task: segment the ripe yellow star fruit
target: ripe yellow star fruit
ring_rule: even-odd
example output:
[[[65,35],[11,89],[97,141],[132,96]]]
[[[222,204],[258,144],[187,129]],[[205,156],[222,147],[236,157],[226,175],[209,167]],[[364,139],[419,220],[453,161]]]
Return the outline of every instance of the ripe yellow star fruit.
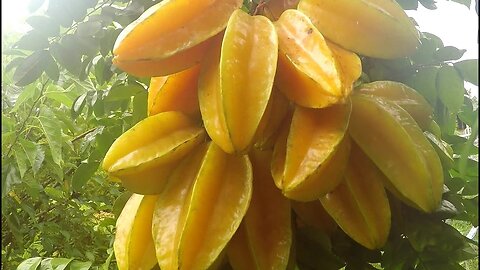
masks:
[[[298,10],[307,15],[315,26],[325,37],[346,49],[370,57],[389,59],[407,56],[412,54],[420,44],[419,41],[419,35],[413,24],[404,11],[395,1],[391,0],[301,0],[298,5]]]
[[[155,208],[152,228],[158,262],[162,270],[175,270],[206,269],[213,264],[227,244],[239,226],[248,208],[252,192],[252,167],[247,155],[230,155],[224,152],[212,142],[201,145],[173,171],[164,192],[160,196]]]
[[[360,147],[387,177],[386,187],[399,196],[407,203],[426,212],[432,212],[439,207],[443,189],[443,172],[441,162],[434,149],[410,114],[398,105],[386,99],[364,95],[352,95],[352,102],[353,106],[349,129],[350,135]]]
[[[203,141],[206,135],[204,129],[200,127],[187,116],[180,112],[170,111],[148,117],[138,123],[115,140],[105,156],[102,167],[109,175],[115,178],[120,179],[123,185],[132,192],[142,194],[159,194],[163,189],[166,183],[168,176],[181,160],[185,156],[197,145]]]
[[[140,17],[125,28],[118,37],[115,43],[113,51],[114,56],[113,63],[122,69],[138,76],[163,76],[178,72],[196,64],[201,60],[208,44],[208,40],[222,31],[225,27],[231,14],[242,5],[242,0],[165,0],[153,6],[144,12]]]
[[[332,190],[342,181],[343,171],[347,163],[350,144],[348,140],[344,140],[349,121],[351,109],[351,103],[346,103],[320,109],[305,108],[296,106],[290,125],[281,132],[275,144],[272,162],[272,174],[276,184],[286,197],[300,201],[311,201],[319,198]]]
[[[199,102],[202,115],[207,132],[214,142],[218,144],[226,153],[242,153],[247,151],[254,142],[254,137],[266,108],[271,95],[276,67],[278,42],[276,33],[273,25],[265,16],[251,16],[241,10],[236,10],[230,17],[221,46],[220,52],[214,47],[203,63],[198,85],[199,89]]]
[[[150,77],[165,76],[176,73],[200,63],[204,57],[207,51],[215,42],[215,40],[221,39],[223,33],[220,33],[215,36],[193,47],[164,59],[143,59],[132,61],[120,61],[114,58],[113,61],[114,65],[118,67],[122,70],[132,75],[139,77]]]
[[[152,77],[150,83],[148,94],[148,115],[154,115],[161,112],[172,111],[179,111],[184,113],[195,119],[200,119],[200,111],[198,103],[198,95],[197,86],[200,67],[201,66],[197,65],[180,72],[170,75],[159,77]]]
[[[264,151],[253,149],[249,155],[253,169],[253,190],[252,197],[249,208],[240,226],[231,240],[227,248],[227,254],[231,265],[234,270],[265,270],[269,269],[274,270],[286,269],[289,261],[290,250],[292,242],[291,213],[290,203],[288,199],[284,197],[275,185],[270,172],[270,163],[272,152],[271,150]]]
[[[365,95],[369,95],[384,98],[400,106],[409,113],[423,130],[429,130],[433,117],[433,109],[423,96],[415,90],[402,83],[391,81],[377,81],[361,85],[358,89],[357,93]]]
[[[145,195],[133,194],[126,203],[116,223],[116,231],[114,243],[114,249],[117,265],[120,270],[133,270],[141,269],[148,270],[154,267],[157,263],[153,239],[151,233],[152,219],[154,207],[158,197],[154,195]]]
[[[275,85],[291,100],[295,103],[304,107],[321,108],[337,103],[343,99],[343,93],[341,77],[341,69],[332,51],[328,46],[323,36],[315,27],[307,16],[297,10],[290,9],[285,11],[278,20],[274,23],[278,36],[279,42],[278,65],[275,81]]]
[[[345,98],[349,96],[353,88],[354,83],[361,75],[362,71],[362,67],[360,58],[354,53],[344,49],[334,43],[330,42],[327,39],[326,42],[328,46],[332,52],[339,66],[341,82],[342,84],[342,94]]]
[[[389,202],[383,184],[384,175],[366,155],[362,152],[358,146],[352,144],[348,166],[345,172],[344,181],[330,193],[319,199],[325,209],[336,222],[342,230],[354,240],[365,247],[371,249],[377,249],[383,247],[387,240],[390,231],[391,223],[391,215]]]

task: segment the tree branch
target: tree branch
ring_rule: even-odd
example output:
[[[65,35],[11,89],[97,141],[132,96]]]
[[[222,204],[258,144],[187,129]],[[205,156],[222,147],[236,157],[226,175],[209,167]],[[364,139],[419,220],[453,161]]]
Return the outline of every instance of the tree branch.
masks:
[[[92,128],[80,134],[72,139],[71,142],[72,143],[83,138],[90,133],[96,130],[97,128],[98,127],[93,127],[95,128]]]
[[[42,97],[45,90],[46,86],[49,81],[48,79],[42,86],[39,97],[35,100],[27,115],[27,116],[23,122],[13,142],[10,146],[8,150],[6,155],[3,157],[8,157],[10,154],[14,146],[18,140],[20,136],[23,132],[21,131],[24,129],[27,122],[30,118],[38,102]]]

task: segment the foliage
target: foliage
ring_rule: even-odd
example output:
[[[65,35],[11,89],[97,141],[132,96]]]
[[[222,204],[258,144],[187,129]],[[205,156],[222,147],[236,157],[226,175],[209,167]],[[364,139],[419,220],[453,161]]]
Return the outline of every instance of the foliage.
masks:
[[[126,74],[112,66],[112,49],[119,32],[157,0],[50,0],[44,14],[31,16],[27,21],[34,29],[14,41],[4,39],[2,62],[2,269],[59,269],[115,269],[112,245],[116,219],[129,195],[121,186],[108,180],[98,166],[114,139],[146,115],[147,88],[150,78],[138,78]],[[383,252],[366,250],[341,233],[335,235],[331,241],[317,232],[298,232],[297,239],[305,253],[299,269],[315,269],[320,259],[333,270],[346,265],[346,269],[374,269],[373,265],[387,269],[463,269],[459,262],[478,257],[478,244],[464,236],[449,223],[462,221],[478,227],[478,144],[474,143],[478,129],[478,105],[465,88],[464,82],[478,85],[478,59],[460,60],[465,51],[451,46],[445,46],[439,38],[429,33],[422,33],[422,45],[413,57],[391,60],[362,58],[364,74],[361,81],[390,80],[404,82],[420,92],[435,109],[435,126],[428,135],[441,157],[445,172],[445,190],[442,207],[432,215],[426,215],[410,208],[391,198],[393,223],[389,241]],[[435,0],[397,0],[406,9],[416,9],[419,3],[429,9],[435,9]],[[34,12],[44,4],[44,0],[30,0],[30,11]],[[468,127],[472,133],[468,138],[461,133]],[[471,0],[454,0],[469,7]]]

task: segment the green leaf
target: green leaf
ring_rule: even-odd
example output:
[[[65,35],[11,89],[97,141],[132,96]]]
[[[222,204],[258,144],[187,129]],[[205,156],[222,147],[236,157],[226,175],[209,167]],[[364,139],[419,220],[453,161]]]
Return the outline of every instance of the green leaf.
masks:
[[[478,251],[476,251],[470,244],[463,249],[459,250],[452,254],[451,255],[450,257],[455,259],[457,261],[463,261],[473,259],[477,257],[478,257]]]
[[[114,44],[118,36],[122,29],[108,28],[108,31],[106,31],[105,36],[101,39],[100,44],[100,52],[103,57],[107,56],[114,46]]]
[[[5,73],[9,72],[11,70],[19,65],[23,62],[25,58],[23,57],[17,57],[10,61],[5,67]]]
[[[118,133],[120,134],[111,134],[113,133],[109,130],[111,129],[104,128],[101,134],[96,135],[96,140],[97,148],[101,153],[106,154],[108,150],[113,143],[116,138],[121,134],[121,130],[120,129]],[[118,126],[117,129],[118,131]],[[120,128],[121,129],[121,125]]]
[[[72,119],[69,114],[67,114],[62,111],[55,111],[56,117],[56,118],[62,122],[59,124],[63,124],[64,130],[67,131],[72,134],[73,134],[80,130],[79,129],[78,126],[76,126],[72,120]]]
[[[449,168],[453,167],[454,163],[453,156],[453,151],[449,144],[440,139],[433,134],[427,131],[423,132],[428,139],[429,139],[437,153],[444,167]]]
[[[40,126],[47,139],[50,149],[54,163],[58,165],[62,164],[62,154],[61,129],[59,123],[54,114],[50,109],[46,107],[42,107],[38,119],[40,123]]]
[[[16,123],[14,119],[8,117],[4,114],[2,114],[1,122],[2,136],[6,132],[16,131],[15,130]]]
[[[6,196],[11,189],[13,185],[20,183],[21,183],[21,181],[16,168],[11,163],[6,165],[2,165],[2,186],[1,184],[2,190],[2,198]]]
[[[52,258],[51,264],[54,269],[55,270],[62,270],[66,269],[66,268],[71,261],[72,263],[73,259],[71,258],[72,259],[62,258]]]
[[[464,187],[464,182],[461,178],[455,177],[449,177],[451,176],[447,173],[445,173],[445,183],[451,192],[455,193],[459,191]]]
[[[55,100],[59,102],[69,108],[73,105],[74,98],[73,100],[70,96],[68,91],[57,85],[53,84],[51,84],[47,89],[47,90],[44,94],[47,98]]]
[[[309,269],[319,269],[331,270],[338,269],[345,265],[345,264],[342,260],[338,258],[336,254],[332,253],[330,240],[328,236],[321,231],[307,227],[298,230],[296,234],[296,257],[299,264],[309,267]]]
[[[424,7],[428,9],[433,10],[437,8],[435,4],[436,3],[435,0],[419,0],[419,1]]]
[[[432,33],[426,32],[422,32],[422,35],[432,43],[436,49],[444,47],[444,44],[441,38],[436,35]]]
[[[95,77],[99,85],[103,85],[103,84],[105,81],[103,77],[104,68],[105,64],[105,61],[103,57],[99,55],[100,56],[96,56],[92,61],[92,62],[94,65],[94,71]]]
[[[92,264],[93,263],[89,261],[85,262],[78,261],[74,260],[75,261],[71,262],[69,270],[89,270]]]
[[[464,188],[462,191],[462,195],[465,196],[473,196],[478,195],[479,186],[478,184],[478,180],[473,180],[475,181],[466,181],[465,184]]]
[[[453,0],[451,1],[456,2],[465,6],[469,9],[471,4],[471,0]]]
[[[47,36],[40,32],[35,30],[32,30],[25,35],[21,37],[19,41],[15,43],[14,48],[22,49],[26,50],[35,51],[44,49],[48,48],[49,44]]]
[[[115,201],[113,205],[112,212],[114,214],[116,218],[118,218],[122,211],[129,198],[130,198],[133,193],[129,191],[126,191],[120,195]]]
[[[78,52],[73,50],[58,43],[54,43],[50,45],[50,51],[53,56],[61,66],[65,68],[74,75],[78,76],[80,74],[81,64],[81,56]]]
[[[134,124],[135,123],[137,123],[147,117],[147,103],[148,95],[147,91],[142,91],[135,95],[133,99],[133,113],[132,115]]]
[[[50,187],[45,187],[44,192],[50,197],[55,200],[59,201],[65,198],[64,197],[63,191],[56,188]]]
[[[34,199],[38,199],[40,198],[40,194],[44,191],[44,187],[37,181],[34,179],[30,181],[26,180],[25,181],[24,180],[26,193]]]
[[[16,69],[14,74],[13,79],[16,85],[20,86],[24,86],[29,84],[33,82],[38,79],[44,70],[45,66],[48,56],[48,52],[44,50],[40,51],[36,51],[29,56],[25,58],[25,59]]]
[[[112,259],[114,255],[114,252],[112,248],[111,248],[107,250],[107,252],[109,255],[106,260],[101,266],[101,270],[108,270]]]
[[[434,40],[430,38],[424,37],[420,39],[421,43],[421,44],[415,52],[413,56],[411,57],[413,62],[420,65],[428,65],[433,63],[434,62],[434,58],[433,56],[438,47],[435,41],[436,40]]]
[[[48,76],[51,80],[55,82],[59,80],[60,72],[57,64],[54,59],[50,53],[48,53],[45,66],[45,71]]]
[[[48,17],[44,16],[32,16],[30,17],[25,21],[35,29],[44,34],[45,36],[50,37],[55,36],[59,34],[60,29],[59,25],[55,21]]]
[[[440,207],[438,209],[437,208],[433,214],[435,216],[442,219],[452,218],[459,214],[459,212],[454,205],[450,202],[446,200],[442,200]]]
[[[96,89],[92,82],[89,78],[87,78],[84,80],[80,80],[77,78],[72,78],[72,79],[78,87],[82,88],[85,91],[96,91]]]
[[[460,157],[459,164],[458,169],[459,167],[459,171],[462,176],[467,174],[467,170],[469,155],[471,151],[476,149],[477,155],[478,153],[478,148],[475,147],[473,143],[476,138],[478,138],[478,117],[477,120],[472,127],[472,132],[469,136],[468,140],[462,150]],[[477,168],[478,170],[478,165]]]
[[[425,97],[426,100],[434,107],[436,106],[437,98],[436,79],[437,81],[438,67],[424,67],[426,68],[419,69],[418,72],[407,81],[407,84],[416,90]]]
[[[457,113],[462,106],[464,99],[464,92],[465,92],[463,80],[459,75],[455,68],[451,66],[444,66],[439,69],[436,83],[439,97],[443,104],[453,113]]]
[[[418,6],[418,1],[416,0],[396,0],[398,4],[400,4],[401,7],[406,10],[417,10]]]
[[[435,261],[424,262],[421,269],[430,270],[465,270],[464,268],[457,263],[455,262],[451,262],[447,261],[447,262],[439,260]]]
[[[16,159],[18,168],[19,168],[20,176],[23,180],[24,175],[28,168],[27,161],[27,157],[24,151],[20,146],[21,145],[17,145],[13,150],[15,158]]]
[[[33,257],[35,258],[30,258],[23,261],[17,268],[17,270],[36,270],[40,264],[42,259],[41,257]]]
[[[446,46],[441,48],[440,48],[434,53],[434,57],[438,60],[443,62],[446,61],[453,60],[457,60],[461,58],[467,50],[463,49],[461,50],[453,46]]]
[[[77,34],[82,37],[88,36],[92,36],[96,34],[101,28],[102,26],[101,22],[95,21],[88,21],[78,24],[77,29]]]
[[[92,162],[90,163],[82,163],[76,170],[72,178],[72,182],[73,190],[79,192],[81,192],[83,187],[94,174],[97,170],[99,165],[99,162]]]
[[[76,119],[81,113],[86,104],[87,93],[85,93],[81,95],[73,102],[73,106],[71,108],[71,117],[74,119]]]
[[[454,66],[460,73],[465,81],[467,81],[478,86],[478,59],[470,59],[466,60],[460,61],[454,64]]]
[[[16,49],[7,49],[1,52],[5,55],[24,56],[25,56],[29,55],[22,50]]]
[[[93,109],[96,117],[100,117],[104,115],[105,114],[103,98],[103,91],[96,91],[94,97],[96,97],[93,105]]]
[[[77,44],[77,47],[82,54],[85,55],[89,56],[91,58],[95,57],[98,53],[100,47],[99,46],[98,42],[94,37],[90,36],[80,36],[77,32],[75,36]]]
[[[51,267],[51,262],[52,258],[46,258],[42,260],[40,266],[40,270],[54,270],[52,266]]]
[[[466,97],[465,96],[464,102],[460,111],[458,114],[459,119],[462,121],[466,124],[471,127],[477,122],[478,122],[478,109],[474,111],[473,108],[472,100],[470,98]]]
[[[36,145],[37,151],[36,149],[37,153],[36,158],[34,164],[32,165],[32,169],[34,174],[35,177],[35,175],[39,170],[40,169],[45,158],[45,153],[41,146],[40,145]]]
[[[19,109],[21,105],[30,99],[35,96],[35,92],[37,91],[37,87],[33,84],[29,84],[31,85],[26,86],[20,94],[17,99],[14,106],[11,111],[11,112],[15,112]]]
[[[130,84],[132,85],[124,85],[114,86],[109,90],[107,95],[104,100],[109,102],[114,101],[119,101],[127,99],[129,99],[133,96],[135,96],[140,93],[145,92],[144,88],[140,86],[135,84]]]

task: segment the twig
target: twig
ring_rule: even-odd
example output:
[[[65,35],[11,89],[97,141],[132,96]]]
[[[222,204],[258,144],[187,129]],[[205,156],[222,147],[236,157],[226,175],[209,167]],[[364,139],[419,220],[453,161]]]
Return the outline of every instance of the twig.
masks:
[[[69,32],[77,27],[79,23],[85,22],[83,21],[80,22],[75,22],[69,27],[63,33],[56,37],[54,37],[50,40],[48,41],[56,41],[60,39],[69,33]],[[99,9],[105,7],[103,6],[107,6],[107,3],[110,2],[110,7],[113,2],[111,1],[113,0],[108,0],[101,3],[101,4],[95,7],[95,8],[85,15],[84,19],[86,18]]]
[[[78,135],[71,140],[71,144],[72,143],[83,138],[90,133],[96,130],[97,128],[98,127],[93,127],[95,128],[92,128]]]
[[[253,14],[254,15],[256,15],[261,11],[259,10],[264,7],[267,2],[266,0],[261,0],[257,6],[256,5],[255,10]]]
[[[27,116],[23,122],[20,129],[15,138],[13,142],[10,146],[8,150],[6,155],[3,157],[8,157],[10,154],[12,150],[14,145],[15,145],[19,138],[22,133],[23,128],[24,129],[27,122],[31,116],[35,107],[38,102],[42,97],[45,90],[46,86],[49,81],[48,79],[42,86],[39,97],[35,100],[31,107],[29,112],[28,112]]]

